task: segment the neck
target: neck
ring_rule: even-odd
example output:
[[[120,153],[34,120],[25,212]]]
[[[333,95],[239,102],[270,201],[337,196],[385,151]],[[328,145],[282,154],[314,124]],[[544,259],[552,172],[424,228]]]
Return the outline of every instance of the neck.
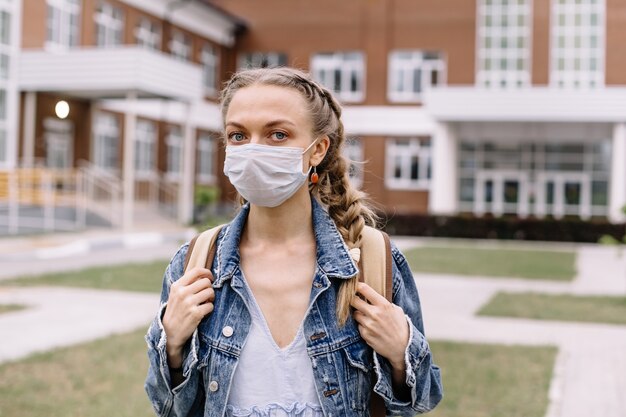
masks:
[[[278,207],[269,208],[251,205],[250,210],[242,238],[248,241],[257,242],[261,241],[284,244],[286,242],[295,240],[310,239],[314,238],[312,225],[311,200],[306,183],[290,198]]]

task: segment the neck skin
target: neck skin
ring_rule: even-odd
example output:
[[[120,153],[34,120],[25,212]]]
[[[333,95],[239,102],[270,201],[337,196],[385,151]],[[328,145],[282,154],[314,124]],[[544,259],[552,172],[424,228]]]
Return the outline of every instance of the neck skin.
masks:
[[[249,213],[242,237],[242,242],[263,242],[282,245],[290,241],[310,240],[314,239],[311,210],[312,206],[307,183],[305,183],[295,194],[278,207],[263,207],[251,204]]]

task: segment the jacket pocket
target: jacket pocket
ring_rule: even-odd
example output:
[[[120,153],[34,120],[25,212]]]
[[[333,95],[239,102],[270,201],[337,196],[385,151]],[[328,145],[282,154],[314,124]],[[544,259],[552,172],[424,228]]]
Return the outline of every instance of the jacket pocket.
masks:
[[[344,357],[344,376],[348,393],[347,398],[351,409],[359,411],[363,411],[369,409],[369,403],[372,387],[373,369],[372,352],[371,348],[365,343],[360,340],[342,348],[342,353]]]

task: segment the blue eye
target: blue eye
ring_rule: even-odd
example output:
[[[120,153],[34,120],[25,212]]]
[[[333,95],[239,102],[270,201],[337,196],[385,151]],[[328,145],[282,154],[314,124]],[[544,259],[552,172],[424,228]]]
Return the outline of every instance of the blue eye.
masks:
[[[241,133],[237,132],[236,132],[229,134],[229,139],[235,142],[239,142],[245,140],[245,136]]]
[[[272,134],[276,140],[283,140],[287,138],[287,134],[283,132],[275,132]]]

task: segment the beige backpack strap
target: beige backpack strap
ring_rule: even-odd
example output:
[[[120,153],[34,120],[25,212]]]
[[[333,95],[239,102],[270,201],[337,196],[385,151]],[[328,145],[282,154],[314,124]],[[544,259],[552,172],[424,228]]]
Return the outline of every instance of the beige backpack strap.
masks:
[[[185,272],[189,269],[196,267],[200,267],[210,269],[215,255],[216,249],[215,243],[220,231],[224,225],[219,225],[203,232],[199,235],[193,238],[190,243],[185,259],[184,268]]]
[[[359,281],[366,283],[389,301],[392,302],[392,260],[390,240],[387,234],[372,227],[365,226],[362,232],[361,238],[360,271]],[[387,416],[384,400],[378,395],[372,391],[370,406],[370,417],[383,417]]]
[[[369,226],[365,226],[362,231],[361,244],[360,267],[361,272],[359,280],[366,283],[380,294],[384,296],[387,300],[392,301],[392,265],[390,241],[387,234],[374,228]]]

